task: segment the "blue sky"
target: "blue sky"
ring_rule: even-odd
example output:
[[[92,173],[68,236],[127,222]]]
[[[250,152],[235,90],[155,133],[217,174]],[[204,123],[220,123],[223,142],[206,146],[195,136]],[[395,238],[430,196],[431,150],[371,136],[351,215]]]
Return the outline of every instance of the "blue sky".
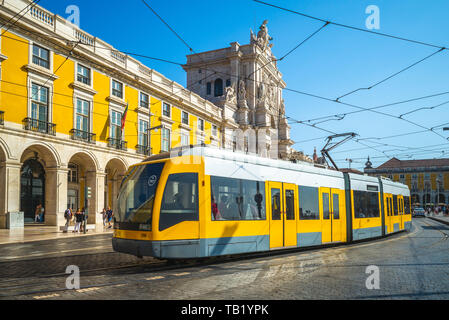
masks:
[[[278,64],[288,88],[334,99],[357,88],[370,86],[435,52],[434,48],[329,25]],[[224,48],[234,41],[244,44],[249,43],[249,29],[256,31],[263,20],[268,19],[269,34],[274,38],[273,53],[279,58],[320,27],[323,23],[247,0],[217,1],[213,0],[177,1],[156,1],[146,0],[196,52]],[[368,155],[376,167],[394,155],[400,159],[415,159],[449,157],[449,131],[435,130],[441,137],[431,131],[409,134],[449,122],[449,103],[436,108],[419,110],[403,117],[416,124],[367,111],[345,116],[344,120],[324,122],[316,125],[336,133],[356,132],[359,139],[388,137],[394,135],[407,134],[396,138],[363,140],[347,142],[330,153],[340,167],[348,167],[347,159],[353,159],[352,168],[362,169]],[[134,52],[184,63],[189,50],[140,0],[119,1],[55,0],[41,0],[39,5],[66,18],[66,6],[77,5],[80,9],[80,25],[82,29],[123,51]],[[449,0],[369,0],[267,0],[267,2],[328,20],[365,29],[366,6],[375,5],[380,9],[380,32],[449,47]],[[346,103],[368,108],[449,91],[449,50],[445,50],[412,68],[370,90],[361,90],[342,99]],[[291,92],[285,91],[286,115],[297,120],[305,120],[359,110],[355,108]],[[291,138],[298,143],[293,146],[311,156],[315,146],[319,151],[324,146],[327,133],[303,124],[291,124]],[[449,100],[449,93],[440,96],[392,106],[377,110],[396,116],[424,107],[431,107]],[[186,74],[180,66],[139,58],[142,62],[180,84],[186,85]]]

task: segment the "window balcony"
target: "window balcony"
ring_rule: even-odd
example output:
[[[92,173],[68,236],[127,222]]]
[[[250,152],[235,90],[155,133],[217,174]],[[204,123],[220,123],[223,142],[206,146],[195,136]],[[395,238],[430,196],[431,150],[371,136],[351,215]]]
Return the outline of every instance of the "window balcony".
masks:
[[[152,154],[152,148],[149,147],[144,145],[136,145],[136,152],[139,154],[146,155],[148,156]]]
[[[93,144],[97,143],[96,142],[96,134],[80,130],[76,129],[73,129],[69,131],[73,140],[82,141]]]
[[[55,136],[56,134],[55,127],[56,129],[56,124],[31,118],[26,118],[22,121],[23,123],[25,131],[26,130],[43,133]]]
[[[0,125],[4,125],[4,111],[0,111]]]
[[[113,148],[120,150],[127,150],[127,141],[124,141],[120,139],[113,138],[109,138],[107,139],[108,145],[108,147]]]

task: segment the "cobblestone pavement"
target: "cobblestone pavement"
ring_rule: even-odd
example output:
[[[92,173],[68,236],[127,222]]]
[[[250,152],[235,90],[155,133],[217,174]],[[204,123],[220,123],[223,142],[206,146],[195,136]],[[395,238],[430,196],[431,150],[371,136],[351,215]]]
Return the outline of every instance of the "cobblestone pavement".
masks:
[[[209,261],[194,265],[172,265],[150,258],[141,259],[113,252],[110,241],[110,234],[69,240],[57,240],[16,245],[0,246],[0,299],[7,299],[171,299],[181,300],[198,299],[226,300],[239,299],[261,300],[332,299],[449,299],[449,244],[448,239],[449,227],[426,218],[414,219],[412,231],[376,241],[319,249],[229,260]],[[64,268],[69,265],[77,265],[80,269],[80,290],[67,290],[65,286],[67,275]],[[367,272],[367,266],[377,266],[379,271],[379,289],[367,289],[366,283],[371,274]]]

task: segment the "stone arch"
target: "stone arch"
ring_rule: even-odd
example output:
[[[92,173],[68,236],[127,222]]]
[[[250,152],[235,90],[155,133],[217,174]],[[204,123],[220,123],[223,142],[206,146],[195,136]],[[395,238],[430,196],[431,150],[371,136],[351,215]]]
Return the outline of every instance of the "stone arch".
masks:
[[[117,206],[116,201],[121,182],[128,168],[128,165],[124,159],[117,157],[110,159],[107,163],[105,167],[106,178],[105,179],[105,186],[104,203],[106,208],[110,206],[115,213]]]
[[[8,146],[4,140],[0,138],[0,163],[5,161],[11,158],[11,154],[10,150]]]
[[[71,155],[67,162],[68,169],[67,190],[67,207],[69,207],[73,210],[80,208],[88,208],[90,213],[97,211],[95,205],[97,186],[97,172],[99,167],[97,158],[91,152],[82,150]],[[86,188],[90,188],[88,192],[91,194],[91,198],[86,198]],[[89,214],[89,220],[94,220],[93,215]],[[89,199],[89,203],[85,201]]]
[[[61,158],[57,150],[51,145],[41,142],[33,142],[25,145],[21,152],[20,161],[22,164],[26,160],[33,157],[37,157],[40,161],[46,168],[53,167],[59,167],[61,164]]]

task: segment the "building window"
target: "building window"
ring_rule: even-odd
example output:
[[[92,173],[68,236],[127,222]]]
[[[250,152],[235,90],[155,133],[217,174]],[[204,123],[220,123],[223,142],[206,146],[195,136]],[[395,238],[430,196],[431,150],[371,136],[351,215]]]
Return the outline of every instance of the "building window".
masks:
[[[222,96],[223,94],[223,80],[219,78],[215,80],[214,85],[214,95],[215,97]]]
[[[226,81],[226,87],[230,87],[231,85],[231,81],[232,80],[228,79]]]
[[[203,144],[204,142],[204,137],[200,134],[198,134],[197,137],[197,144]]]
[[[198,119],[198,130],[203,131],[204,131],[204,120],[200,119]]]
[[[147,108],[148,110],[149,106],[149,95],[146,94],[141,92],[140,95],[140,101],[139,103],[140,107]]]
[[[76,114],[76,129],[83,132],[90,132],[90,123],[89,119],[90,111],[90,103],[87,101],[81,99],[77,99]]]
[[[425,173],[424,179],[425,178],[427,180],[431,179],[430,178],[430,174],[429,173]]]
[[[170,150],[170,130],[166,128],[162,128],[161,131],[161,152],[165,152]]]
[[[138,134],[138,144],[143,147],[148,147],[148,130],[149,124],[148,126],[148,121],[140,120],[139,119]]]
[[[69,172],[68,170],[68,182],[74,183],[78,183],[78,167],[76,164],[70,163],[68,165]]]
[[[35,64],[43,67],[49,69],[50,67],[50,54],[49,50],[43,48],[34,44],[33,47],[33,51],[32,60],[33,64]]]
[[[182,112],[182,123],[188,125],[189,125],[189,114],[187,112],[183,111]]]
[[[122,114],[118,112],[112,110],[111,113],[111,130],[110,135],[112,139],[114,139],[121,140],[122,136],[121,127],[121,122]]]
[[[215,136],[216,137],[218,133],[218,129],[216,125],[212,125],[212,136]]]
[[[34,83],[32,83],[31,107],[31,119],[39,121],[39,128],[42,124],[46,131],[46,124],[48,121],[48,95],[49,89]]]
[[[112,95],[122,99],[123,97],[123,84],[117,81],[113,80],[112,81]]]
[[[211,89],[212,85],[211,87],[211,82],[207,82],[206,87],[206,93],[207,95],[211,95]]]
[[[168,117],[172,116],[171,115],[171,109],[169,104],[164,102],[163,105],[163,116]]]
[[[81,82],[89,86],[91,85],[91,71],[90,69],[79,64],[78,63],[77,70],[77,81],[80,82]]]
[[[181,132],[181,144],[182,146],[186,146],[189,145],[190,141],[190,137],[188,132]]]

